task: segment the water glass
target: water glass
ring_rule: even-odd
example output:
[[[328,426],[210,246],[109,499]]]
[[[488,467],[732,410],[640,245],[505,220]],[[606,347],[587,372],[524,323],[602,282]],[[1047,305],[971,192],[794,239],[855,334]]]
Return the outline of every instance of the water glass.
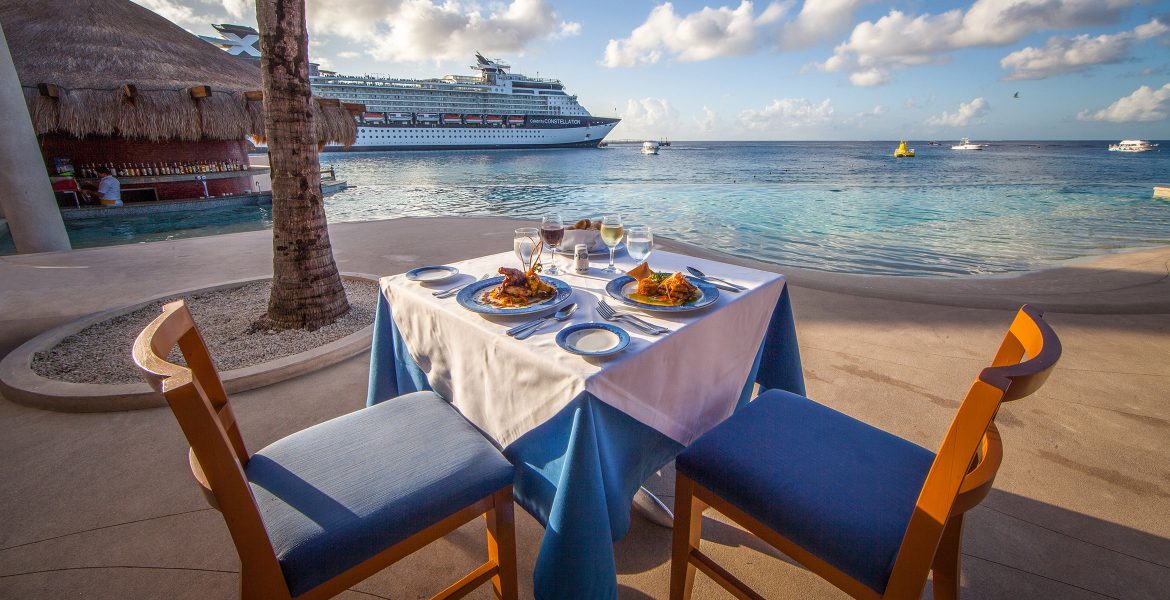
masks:
[[[602,271],[610,274],[619,272],[614,263],[614,257],[616,248],[621,242],[625,232],[621,217],[617,215],[608,215],[603,217],[600,231],[600,235],[603,242],[609,249],[609,262],[608,267]]]
[[[646,226],[638,226],[629,228],[626,234],[626,248],[628,253],[635,262],[640,263],[645,261],[651,253],[653,249],[653,236],[650,227]]]
[[[540,231],[541,237],[547,247],[550,251],[550,267],[543,272],[552,275],[559,275],[560,272],[555,263],[556,251],[560,245],[564,237],[565,228],[563,220],[560,214],[552,213],[544,215]]]
[[[526,271],[531,267],[532,256],[539,241],[540,232],[537,228],[527,227],[515,229],[514,234],[514,251],[522,266],[521,270]]]

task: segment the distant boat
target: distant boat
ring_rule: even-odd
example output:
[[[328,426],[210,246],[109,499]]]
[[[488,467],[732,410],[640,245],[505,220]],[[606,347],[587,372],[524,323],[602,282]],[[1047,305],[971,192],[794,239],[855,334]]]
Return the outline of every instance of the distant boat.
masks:
[[[647,155],[657,155],[659,152],[659,148],[660,146],[658,142],[651,141],[647,141],[642,144],[641,153]]]
[[[962,138],[959,144],[951,147],[952,150],[982,150],[985,144],[975,144],[971,143],[969,138]]]
[[[1119,143],[1108,146],[1108,151],[1121,152],[1143,152],[1153,150],[1157,148],[1158,144],[1149,142],[1144,140],[1123,140]]]
[[[941,144],[939,142],[935,141],[929,141],[928,144],[930,146],[940,146]]]
[[[915,149],[908,149],[904,140],[900,142],[898,148],[894,152],[894,156],[898,158],[905,157],[915,157]]]

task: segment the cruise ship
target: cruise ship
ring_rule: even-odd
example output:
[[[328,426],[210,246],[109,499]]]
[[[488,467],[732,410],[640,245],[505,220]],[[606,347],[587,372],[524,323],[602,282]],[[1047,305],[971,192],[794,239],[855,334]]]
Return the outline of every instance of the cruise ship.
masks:
[[[510,66],[477,53],[474,68],[479,76],[450,75],[433,79],[404,79],[346,75],[320,70],[310,77],[315,96],[365,105],[365,112],[354,116],[358,121],[357,140],[352,146],[329,145],[323,151],[449,150],[454,149],[508,149],[596,147],[621,119],[593,116],[570,95],[559,80],[529,77],[509,72]]]
[[[365,111],[354,116],[358,123],[357,140],[352,146],[327,145],[323,151],[357,151],[558,148],[596,147],[621,120],[617,118],[595,117],[579,104],[576,96],[567,94],[560,80],[530,77],[510,72],[510,65],[476,53],[475,76],[450,75],[432,79],[400,79],[370,75],[354,76],[318,69],[316,64],[310,64],[310,79],[314,95],[365,106]],[[220,37],[199,36],[204,40],[243,60],[260,61],[259,34],[254,28],[239,25],[213,24]]]

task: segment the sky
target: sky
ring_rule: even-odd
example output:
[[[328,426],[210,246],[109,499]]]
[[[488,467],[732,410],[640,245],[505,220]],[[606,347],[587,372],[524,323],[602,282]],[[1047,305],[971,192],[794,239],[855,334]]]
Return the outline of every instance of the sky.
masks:
[[[515,73],[560,79],[593,115],[622,117],[611,138],[653,137],[680,140],[950,140],[967,137],[977,141],[1025,139],[1170,140],[1170,0],[909,0],[901,2],[854,0],[699,1],[597,0],[591,2],[550,0],[307,0],[311,58],[326,68],[349,74],[377,73],[398,77],[434,77],[450,74],[470,74],[475,50],[510,63]],[[197,34],[216,35],[210,23],[256,25],[254,0],[134,0]]]

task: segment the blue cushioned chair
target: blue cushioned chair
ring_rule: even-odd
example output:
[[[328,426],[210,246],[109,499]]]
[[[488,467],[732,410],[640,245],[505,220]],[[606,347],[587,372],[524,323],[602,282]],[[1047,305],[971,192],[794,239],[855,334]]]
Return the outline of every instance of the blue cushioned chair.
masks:
[[[215,365],[184,302],[172,302],[135,340],[134,360],[150,382],[163,393],[191,446],[190,465],[210,504],[222,512],[241,561],[241,598],[302,599],[331,597],[483,514],[487,519],[488,560],[435,597],[461,597],[491,579],[496,598],[517,598],[511,463],[446,401],[431,392],[414,393],[327,421],[293,434],[249,456]],[[188,366],[177,365],[164,360],[177,343]]]
[[[712,507],[855,598],[918,598],[932,570],[935,599],[957,598],[963,514],[988,494],[1002,458],[1002,444],[993,420],[1001,403],[1025,397],[1040,388],[1061,355],[1060,341],[1036,309],[1025,305],[1017,314],[990,367],[983,369],[963,400],[937,454],[798,395],[775,390],[766,392],[697,440],[676,458],[676,510],[672,554],[670,598],[689,598],[697,568],[741,599],[761,597],[699,550],[703,509]]]

